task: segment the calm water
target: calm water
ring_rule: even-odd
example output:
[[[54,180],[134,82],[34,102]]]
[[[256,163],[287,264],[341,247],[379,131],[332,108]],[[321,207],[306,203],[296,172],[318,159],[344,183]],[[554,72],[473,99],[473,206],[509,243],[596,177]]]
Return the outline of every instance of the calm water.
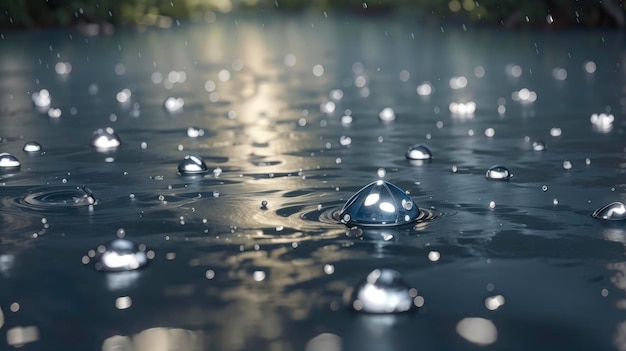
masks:
[[[626,349],[626,230],[623,223],[592,219],[592,211],[613,201],[626,201],[626,172],[624,122],[626,81],[624,36],[622,32],[501,32],[455,26],[431,27],[409,18],[365,18],[312,14],[285,18],[218,17],[213,23],[182,24],[171,29],[121,30],[110,36],[85,36],[76,31],[4,32],[0,41],[0,151],[14,154],[22,163],[20,170],[0,173],[0,319],[1,345],[23,345],[22,350],[309,350],[455,350]],[[349,229],[332,216],[355,191],[381,177],[410,192],[415,204],[440,216],[405,228]],[[372,315],[353,312],[344,297],[357,282],[375,268],[395,268],[425,301],[416,314]],[[118,273],[96,272],[91,251],[115,237],[121,227],[128,239],[145,245],[154,258],[144,269]],[[121,147],[104,153],[88,146],[95,129],[113,127],[123,141]],[[188,154],[202,156],[210,171],[203,176],[183,177],[177,173],[178,163]],[[413,144],[425,144],[434,154],[431,162],[408,162],[404,153]],[[492,165],[504,165],[514,176],[508,181],[488,181],[484,174]],[[589,122],[592,114],[613,113],[614,122],[604,129]],[[48,89],[51,107],[35,108],[31,94]],[[76,187],[88,186],[99,202],[90,207]],[[44,153],[27,154],[21,149],[28,140],[41,143]],[[383,124],[377,115],[389,106],[398,118]],[[186,134],[190,125],[203,129],[204,135],[193,139]],[[163,107],[168,96],[172,107],[184,100],[182,110],[169,111]],[[534,141],[545,141],[546,151],[532,151]]]

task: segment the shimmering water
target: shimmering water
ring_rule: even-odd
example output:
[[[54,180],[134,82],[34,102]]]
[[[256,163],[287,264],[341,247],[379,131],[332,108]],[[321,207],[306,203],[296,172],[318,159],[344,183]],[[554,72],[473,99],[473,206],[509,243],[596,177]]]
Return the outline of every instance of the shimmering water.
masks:
[[[626,349],[626,230],[623,222],[592,218],[591,213],[607,204],[625,201],[626,138],[624,134],[625,49],[621,32],[504,32],[451,25],[432,27],[413,18],[366,18],[314,13],[290,18],[218,16],[212,23],[184,23],[171,29],[119,30],[111,36],[84,36],[77,31],[0,32],[0,150],[18,157],[21,166],[0,171],[0,328],[2,345],[23,345],[23,350],[154,350],[160,348],[193,350],[356,350],[475,349],[478,344],[495,350]],[[355,192],[379,178],[399,186],[428,217],[411,226],[362,228],[343,225],[336,214]],[[356,285],[377,269],[394,269],[421,299],[413,312],[395,314],[371,314],[354,311],[350,297]],[[151,261],[135,270],[109,272],[93,269],[108,244],[119,236],[120,231]],[[189,154],[205,161],[208,171],[191,176],[179,175],[178,164]],[[432,152],[432,160],[407,160],[406,150],[421,143]],[[516,175],[505,182],[491,181],[484,174],[495,164]],[[94,131],[103,131],[105,149],[93,144]],[[40,143],[40,151],[23,152],[26,142]]]

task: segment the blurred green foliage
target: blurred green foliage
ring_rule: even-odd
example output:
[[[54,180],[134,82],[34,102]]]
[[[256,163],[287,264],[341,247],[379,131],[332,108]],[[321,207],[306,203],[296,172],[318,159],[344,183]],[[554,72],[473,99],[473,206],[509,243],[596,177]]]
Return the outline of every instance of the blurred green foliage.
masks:
[[[345,11],[363,14],[398,13],[410,13],[433,21],[446,20],[461,21],[465,23],[511,28],[520,27],[625,27],[625,4],[620,0],[530,0],[526,1],[514,0],[377,0],[373,1],[355,0],[0,0],[0,27],[13,27],[22,28],[66,26],[84,23],[109,23],[115,25],[153,25],[168,26],[175,19],[202,18],[208,13],[225,13],[233,11],[243,11],[255,13],[308,11],[306,10]]]

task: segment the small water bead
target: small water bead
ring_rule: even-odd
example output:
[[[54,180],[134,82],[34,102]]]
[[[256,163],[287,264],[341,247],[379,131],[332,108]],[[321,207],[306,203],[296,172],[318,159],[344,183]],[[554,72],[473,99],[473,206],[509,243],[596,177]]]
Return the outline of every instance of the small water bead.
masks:
[[[613,202],[595,210],[592,214],[592,217],[599,219],[610,220],[626,220],[626,205],[621,202]]]
[[[532,150],[536,152],[539,152],[546,151],[547,147],[544,141],[536,141],[532,143]]]
[[[119,136],[112,127],[105,128],[100,128],[94,132],[90,142],[91,146],[99,150],[108,150],[118,148],[121,144],[121,140]]]
[[[555,127],[554,127],[550,129],[550,135],[554,137],[557,137],[562,135],[562,131],[561,128]]]
[[[193,175],[205,173],[209,170],[207,166],[201,157],[192,155],[188,155],[178,164],[178,170],[181,175]]]
[[[548,190],[548,186],[547,185],[543,185],[541,189],[544,193],[545,192]]]
[[[351,226],[357,225],[364,226],[391,226],[407,224],[413,221],[419,216],[420,212],[418,206],[414,205],[413,201],[403,190],[392,184],[383,180],[379,180],[369,184],[361,189],[348,200],[339,213],[339,217],[342,223]]]
[[[187,128],[187,136],[191,138],[195,138],[199,137],[204,136],[205,132],[204,129],[198,127],[192,126],[191,126]]]
[[[409,312],[422,304],[422,298],[417,295],[417,290],[411,287],[403,281],[399,272],[389,269],[376,269],[367,275],[367,277],[357,284],[352,294],[351,301],[351,305],[354,310],[361,312],[380,314]]]
[[[0,153],[0,170],[13,170],[18,169],[21,165],[20,161],[14,156],[12,154],[8,153]]]
[[[23,147],[23,151],[29,153],[36,153],[41,152],[42,148],[42,146],[38,143],[34,141],[30,141],[30,142],[25,143]]]
[[[493,166],[487,170],[486,174],[486,178],[490,180],[509,180],[513,175],[506,167],[497,165]]]
[[[381,178],[385,177],[386,173],[386,170],[383,168],[379,168],[377,171],[377,175],[380,179]]]
[[[564,160],[562,164],[562,168],[565,170],[571,170],[573,166],[570,160]]]
[[[428,160],[432,159],[432,154],[430,150],[424,145],[419,144],[418,146],[417,144],[410,147],[409,148],[406,153],[406,158],[412,160]]]
[[[96,261],[95,266],[95,270],[109,271],[113,272],[120,271],[129,271],[138,269],[146,266],[148,262],[148,258],[145,251],[145,248],[127,239],[118,238],[98,247],[98,253],[95,258]]]
[[[165,100],[164,104],[164,108],[169,112],[175,112],[179,111],[183,108],[184,104],[184,100],[181,98],[169,97]]]
[[[351,145],[352,141],[351,137],[347,136],[341,136],[339,140],[340,145],[345,146]]]
[[[556,198],[554,198],[552,202],[555,206],[559,204],[559,200]]]
[[[592,164],[591,163],[591,159],[590,158],[586,158],[585,160],[585,164],[588,165]]]
[[[490,201],[489,206],[490,209],[494,209],[496,206],[496,205],[495,201]]]
[[[381,121],[388,122],[394,121],[396,119],[396,115],[394,111],[391,107],[385,107],[385,108],[381,110],[378,116]]]
[[[49,92],[47,89],[41,89],[41,90],[37,92],[33,92],[31,96],[33,102],[36,107],[43,108],[49,107],[51,103],[51,100]]]
[[[432,85],[428,82],[427,81],[417,86],[416,91],[418,95],[423,97],[430,96],[433,91]]]

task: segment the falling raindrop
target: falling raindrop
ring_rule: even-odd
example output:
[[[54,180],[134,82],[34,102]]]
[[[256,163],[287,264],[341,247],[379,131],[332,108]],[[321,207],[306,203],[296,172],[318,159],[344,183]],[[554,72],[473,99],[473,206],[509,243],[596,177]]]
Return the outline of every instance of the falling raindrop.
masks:
[[[394,121],[396,119],[396,115],[394,111],[391,107],[385,107],[385,108],[381,110],[379,114],[379,118],[381,121],[388,122]]]
[[[406,158],[412,160],[428,160],[432,159],[432,154],[430,150],[426,146],[419,144],[421,145],[414,145],[410,147],[409,148],[406,153]]]
[[[148,262],[148,258],[143,245],[138,245],[130,240],[119,238],[117,238],[107,243],[99,246],[97,250],[97,254],[94,258],[96,262],[94,266],[95,270],[109,271],[113,272],[120,271],[126,271],[135,270],[146,266]]]
[[[403,190],[392,184],[383,180],[379,180],[369,184],[361,189],[348,200],[339,213],[339,217],[342,223],[351,226],[355,225],[366,226],[392,226],[406,224],[415,220],[420,213],[418,206],[414,205],[413,201]]]
[[[571,170],[573,166],[571,161],[569,160],[564,160],[562,164],[562,168],[565,170]]]
[[[104,151],[117,148],[121,145],[121,139],[111,126],[106,128],[100,128],[94,132],[90,142],[90,145],[96,149]]]
[[[39,143],[32,141],[25,143],[23,147],[23,151],[29,153],[37,153],[41,151],[42,150],[42,146]]]
[[[178,170],[181,175],[195,175],[204,173],[208,171],[208,167],[200,156],[187,155],[178,165]]]
[[[351,299],[351,305],[354,310],[362,312],[382,314],[380,313],[397,313],[410,311],[422,304],[422,298],[417,295],[417,290],[409,286],[403,281],[399,272],[389,269],[375,269],[355,287]]]
[[[533,151],[540,152],[545,151],[547,148],[546,144],[542,141],[536,141],[532,143],[532,147]]]
[[[596,210],[592,213],[592,217],[600,219],[609,220],[626,220],[626,205],[621,202],[613,202],[606,205]]]
[[[509,180],[513,175],[506,167],[502,166],[496,166],[498,165],[494,166],[493,166],[487,170],[486,174],[486,178],[490,180]]]
[[[0,153],[0,170],[13,170],[18,169],[21,165],[20,161],[14,156],[12,154],[8,153]]]

